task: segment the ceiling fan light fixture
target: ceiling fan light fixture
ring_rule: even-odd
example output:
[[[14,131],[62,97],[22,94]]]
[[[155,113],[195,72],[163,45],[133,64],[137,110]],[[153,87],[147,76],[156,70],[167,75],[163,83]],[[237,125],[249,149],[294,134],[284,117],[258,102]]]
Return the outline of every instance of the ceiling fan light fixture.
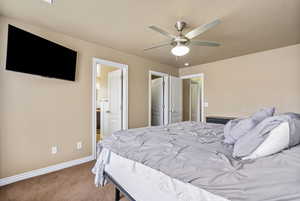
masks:
[[[189,66],[190,65],[187,61],[186,63],[185,61],[184,66]]]
[[[183,56],[189,53],[190,49],[188,46],[179,44],[177,45],[174,47],[173,47],[171,51],[173,55],[178,56]]]
[[[51,5],[54,3],[54,0],[42,0],[45,2]]]

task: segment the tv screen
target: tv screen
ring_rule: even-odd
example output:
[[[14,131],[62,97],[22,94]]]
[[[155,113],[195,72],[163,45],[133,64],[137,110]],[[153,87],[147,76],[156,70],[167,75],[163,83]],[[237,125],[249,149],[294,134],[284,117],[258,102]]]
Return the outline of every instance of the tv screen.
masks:
[[[13,71],[26,73],[55,78],[73,81],[75,81],[77,52],[52,42],[30,33],[13,26],[9,24],[8,29],[8,37],[7,52],[6,69]]]

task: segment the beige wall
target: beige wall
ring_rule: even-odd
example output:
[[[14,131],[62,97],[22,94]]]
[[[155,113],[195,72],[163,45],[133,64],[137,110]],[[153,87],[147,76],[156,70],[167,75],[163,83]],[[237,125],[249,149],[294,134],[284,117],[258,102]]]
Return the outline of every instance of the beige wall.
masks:
[[[92,58],[95,57],[129,65],[129,128],[146,126],[148,119],[148,70],[159,71],[176,75],[178,74],[178,69],[165,65],[160,64],[135,56],[124,53],[108,48],[80,40],[39,27],[29,25],[22,22],[0,17],[0,137],[0,178],[6,177],[27,171],[91,155],[91,144],[92,140],[91,129],[91,74]],[[45,38],[63,45],[78,51],[77,70],[77,75],[76,82],[71,82],[62,80],[45,78],[26,74],[13,72],[5,70],[5,65],[7,38],[7,29],[8,23],[32,32]],[[58,154],[52,155],[50,151],[52,145],[58,145]],[[76,141],[83,141],[83,149],[79,151],[76,148]]]
[[[135,56],[47,30],[47,29],[26,24],[22,22],[6,18],[0,16],[0,178],[67,161],[91,155],[91,69],[93,57],[104,59],[126,64],[129,66],[129,128],[146,126],[148,121],[148,71],[153,70],[178,75],[178,69],[157,63]],[[241,116],[248,115],[261,107],[275,105],[280,112],[291,111],[300,112],[300,45],[287,47],[234,58],[187,68],[180,69],[180,75],[185,75],[197,73],[205,73],[204,91],[206,100],[209,104],[205,114],[212,115]],[[45,78],[27,74],[5,71],[7,36],[7,27],[8,23],[32,32],[45,38],[76,50],[78,53],[76,82]],[[53,156],[50,151],[52,145],[58,145],[59,152]],[[77,141],[83,141],[83,149],[79,151],[75,150]]]
[[[205,101],[209,103],[208,108],[205,108],[207,115],[215,115],[234,116],[238,117],[248,115],[262,107],[271,106],[275,106],[279,112],[288,112],[286,111],[300,112],[300,44],[297,45],[256,53],[215,62],[192,67],[184,68],[180,69],[180,76],[191,74],[200,73],[204,73],[204,89]]]

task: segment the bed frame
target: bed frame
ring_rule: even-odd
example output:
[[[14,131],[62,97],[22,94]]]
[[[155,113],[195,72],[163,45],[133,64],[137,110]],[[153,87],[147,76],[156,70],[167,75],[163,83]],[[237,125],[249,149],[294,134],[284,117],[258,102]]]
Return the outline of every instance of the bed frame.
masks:
[[[115,201],[120,201],[121,197],[121,193],[130,201],[136,201],[120,184],[110,175],[108,173],[104,172],[104,177],[115,185]]]

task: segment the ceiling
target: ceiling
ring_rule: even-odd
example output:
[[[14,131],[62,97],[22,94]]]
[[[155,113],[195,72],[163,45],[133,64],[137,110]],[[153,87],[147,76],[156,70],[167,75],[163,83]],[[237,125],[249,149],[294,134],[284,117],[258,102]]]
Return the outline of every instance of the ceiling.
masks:
[[[136,55],[176,67],[184,67],[185,62],[195,65],[266,50],[300,43],[300,0],[201,0],[105,0],[56,0],[52,6],[40,0],[0,0],[0,14],[6,16],[22,20],[28,23],[40,26],[75,37]],[[177,58],[170,53],[171,46],[144,52],[143,49],[167,39],[163,36],[147,28],[150,25],[155,25],[165,29],[172,33],[176,33],[174,25],[177,20],[185,20],[188,24],[187,31],[218,18],[222,19],[222,23],[196,38],[200,40],[209,40],[222,43],[222,47],[193,47],[188,55]]]

